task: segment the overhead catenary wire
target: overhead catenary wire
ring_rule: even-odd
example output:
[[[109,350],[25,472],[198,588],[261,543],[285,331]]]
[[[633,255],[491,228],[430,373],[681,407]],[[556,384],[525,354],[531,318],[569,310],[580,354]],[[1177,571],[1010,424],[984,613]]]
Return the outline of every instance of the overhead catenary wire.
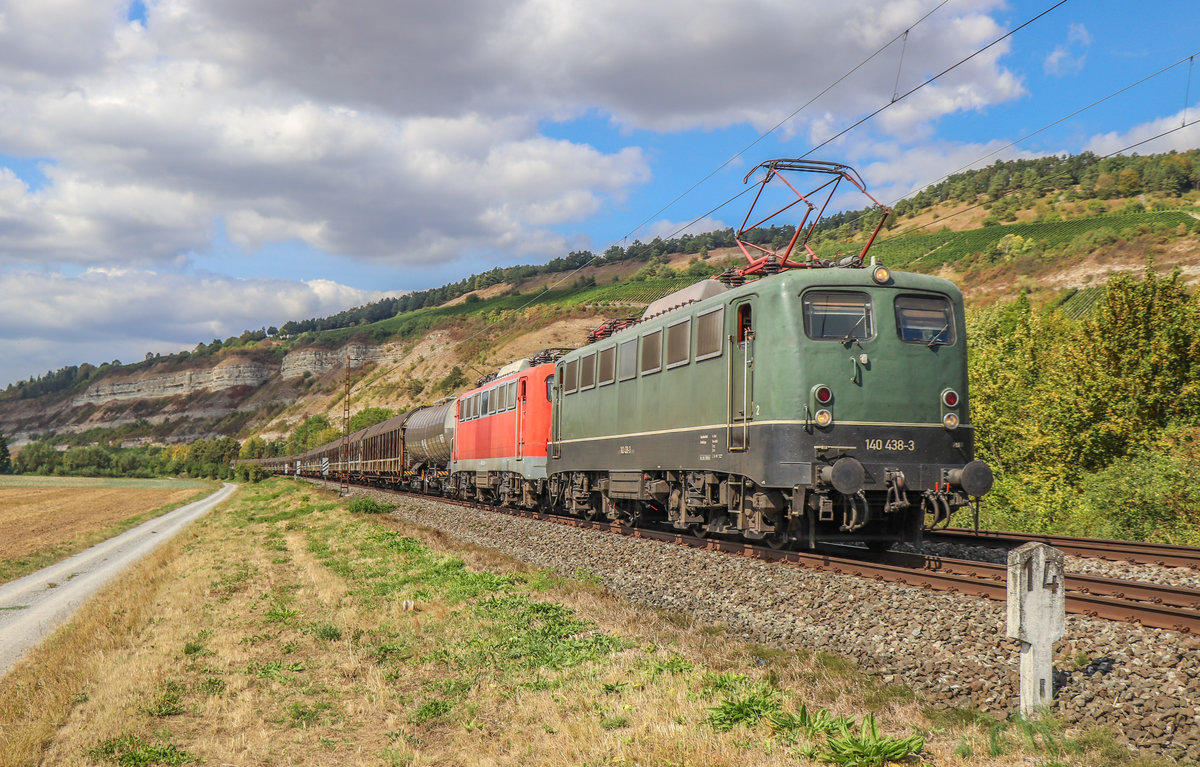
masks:
[[[1125,92],[1145,83],[1170,71],[1184,62],[1193,60],[1196,54],[1186,56],[1166,66],[1065,115],[1042,126],[949,172],[933,180],[921,183],[913,187],[906,193],[892,200],[889,204],[893,205],[914,193],[945,180],[968,169],[979,165],[986,160],[1043,132],[1106,102]],[[849,225],[863,219],[863,215],[848,220]],[[896,236],[906,233],[912,229],[902,229],[890,236]],[[1183,123],[1180,127],[1188,126],[1185,113]]]
[[[715,168],[710,172],[639,223],[621,238],[623,242],[653,220],[739,158],[763,140],[774,133],[804,110],[886,50],[903,36],[906,40],[909,32],[947,4],[950,0],[944,0],[907,27],[904,32],[894,37],[856,65],[828,85],[767,130],[762,132],[752,141]]]
[[[1181,125],[1186,125],[1187,121],[1187,113],[1190,102],[1190,89],[1192,73],[1194,62],[1194,54],[1188,58],[1189,63],[1187,80],[1185,90],[1185,95]]]
[[[1001,36],[935,75],[927,79],[913,88],[850,125],[846,128],[805,152],[801,158],[808,156],[868,121],[889,108],[894,104],[904,99],[940,78],[1038,20],[1069,1],[1059,0],[1060,1]]]
[[[1136,142],[1097,158],[1099,160],[1107,159],[1125,153],[1142,145],[1164,137],[1200,123],[1200,118],[1198,118]],[[992,201],[978,203],[938,218],[939,225],[947,220],[987,205]],[[926,228],[932,224],[913,225],[913,226],[900,230],[891,236],[896,237]],[[1025,190],[1029,186],[1021,186],[1007,190],[997,197],[1001,198],[1009,196]],[[1043,180],[1048,181],[1067,177],[1066,171],[1048,176]]]

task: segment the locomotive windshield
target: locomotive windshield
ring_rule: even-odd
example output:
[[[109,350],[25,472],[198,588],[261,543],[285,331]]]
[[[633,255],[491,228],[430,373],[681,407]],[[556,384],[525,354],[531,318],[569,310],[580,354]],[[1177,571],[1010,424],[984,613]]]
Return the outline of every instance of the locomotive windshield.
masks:
[[[902,341],[909,343],[921,343],[929,346],[954,344],[955,337],[952,307],[947,299],[940,297],[898,296],[895,300],[895,310],[898,333]]]
[[[843,291],[810,291],[803,296],[803,306],[805,330],[808,337],[817,340],[832,340],[846,342],[854,340],[866,340],[875,337],[875,328],[871,299],[866,293]]]

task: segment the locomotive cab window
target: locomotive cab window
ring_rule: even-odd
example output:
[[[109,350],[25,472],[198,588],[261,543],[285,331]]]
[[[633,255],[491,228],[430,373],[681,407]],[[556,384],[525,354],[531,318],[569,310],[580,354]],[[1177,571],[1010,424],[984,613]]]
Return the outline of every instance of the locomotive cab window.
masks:
[[[595,354],[588,354],[580,359],[580,374],[579,389],[589,389],[594,387],[596,382],[596,359]]]
[[[637,339],[633,338],[621,343],[619,347],[619,379],[623,381],[631,379],[635,377],[637,373],[637,356],[638,348]]]
[[[515,409],[517,405],[517,381],[515,380],[507,383],[508,391],[508,403],[509,409]]]
[[[944,297],[898,296],[894,302],[898,335],[901,340],[908,343],[918,343],[930,346],[939,345],[952,345],[955,340],[953,312],[950,302]]]
[[[691,317],[668,326],[667,332],[667,367],[670,368],[685,364],[689,361],[691,334]]]
[[[572,360],[565,363],[562,368],[563,376],[563,392],[570,395],[578,390],[578,360]]]
[[[699,361],[720,356],[723,348],[724,312],[724,307],[719,307],[698,316],[696,321],[697,325],[695,359]]]
[[[855,340],[867,340],[875,337],[875,325],[870,296],[865,293],[845,291],[809,291],[803,295],[803,310],[805,330],[808,337],[815,340],[830,340],[844,342]]]
[[[598,385],[612,384],[615,379],[615,365],[616,347],[614,346],[601,350],[598,354],[598,369],[597,371]]]
[[[752,307],[750,303],[744,303],[738,307],[737,314],[737,343],[745,343],[753,332]]]
[[[550,375],[545,378],[546,390],[546,396],[547,402],[553,402],[554,375]]]
[[[643,375],[659,372],[662,366],[662,330],[657,330],[642,336],[641,363],[641,371]]]

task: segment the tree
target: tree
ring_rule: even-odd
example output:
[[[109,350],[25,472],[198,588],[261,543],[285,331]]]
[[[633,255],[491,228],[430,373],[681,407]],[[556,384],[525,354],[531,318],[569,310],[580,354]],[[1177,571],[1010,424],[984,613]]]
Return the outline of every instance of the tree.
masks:
[[[440,393],[448,393],[457,389],[466,384],[468,380],[459,366],[454,366],[446,377],[439,381],[435,386],[435,390]]]
[[[318,446],[323,443],[316,441],[318,434],[324,430],[332,428],[328,418],[323,413],[309,417],[294,429],[288,440],[288,453],[293,454],[301,453]]]
[[[18,453],[15,460],[15,468],[19,473],[48,474],[53,473],[60,463],[60,455],[54,445],[48,441],[35,441],[25,444]]]
[[[353,433],[384,421],[390,418],[395,414],[392,409],[380,407],[368,407],[356,413],[350,418],[349,425],[349,432]]]
[[[242,459],[260,459],[266,457],[267,451],[267,443],[261,436],[253,436],[244,442],[239,452],[238,457]]]
[[[7,441],[3,434],[0,434],[0,474],[6,474],[11,473],[12,465]]]

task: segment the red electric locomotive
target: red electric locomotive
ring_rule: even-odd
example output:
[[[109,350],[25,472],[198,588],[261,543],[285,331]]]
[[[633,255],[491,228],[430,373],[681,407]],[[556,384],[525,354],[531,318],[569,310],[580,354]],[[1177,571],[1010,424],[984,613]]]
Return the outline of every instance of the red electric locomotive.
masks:
[[[547,449],[551,420],[551,392],[554,376],[554,362],[537,363],[536,359],[517,362],[502,368],[494,379],[481,384],[458,399],[451,469],[456,495],[485,502],[534,507],[543,493],[547,476]]]

